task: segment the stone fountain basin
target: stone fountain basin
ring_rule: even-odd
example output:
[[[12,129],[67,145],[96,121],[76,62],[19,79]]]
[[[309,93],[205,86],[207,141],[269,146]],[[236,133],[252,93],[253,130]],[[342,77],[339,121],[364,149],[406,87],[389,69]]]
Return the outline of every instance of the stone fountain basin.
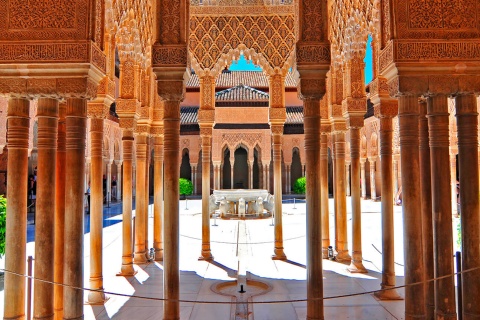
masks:
[[[246,202],[251,201],[256,201],[261,196],[264,202],[268,195],[268,190],[258,189],[221,189],[219,190],[213,190],[213,194],[217,202],[223,199],[229,201],[238,202],[239,198],[243,198]]]

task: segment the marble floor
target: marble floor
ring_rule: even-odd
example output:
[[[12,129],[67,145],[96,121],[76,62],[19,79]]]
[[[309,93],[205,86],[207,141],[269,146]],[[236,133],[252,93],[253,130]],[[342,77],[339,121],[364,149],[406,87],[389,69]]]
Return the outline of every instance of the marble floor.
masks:
[[[234,319],[279,320],[306,319],[306,237],[306,218],[304,201],[296,201],[295,206],[291,201],[283,203],[284,246],[288,261],[275,261],[271,259],[273,252],[273,228],[271,219],[246,221],[242,238],[246,239],[246,278],[267,284],[266,293],[250,297],[256,287],[249,288],[248,281],[243,295],[233,290],[233,295],[221,294],[214,290],[218,284],[235,281],[238,267],[237,242],[239,235],[239,221],[216,219],[217,226],[211,226],[211,250],[215,258],[213,262],[198,261],[201,247],[201,200],[180,200],[180,309],[181,319],[198,320]],[[381,228],[380,203],[362,199],[362,240],[364,263],[369,272],[365,274],[352,274],[346,271],[346,265],[324,259],[324,302],[326,319],[404,319],[403,301],[377,301],[371,292],[380,288],[381,276]],[[121,205],[115,205],[105,214],[103,240],[104,253],[103,257],[104,285],[108,300],[105,305],[97,306],[85,305],[85,319],[123,319],[127,320],[162,319],[163,311],[163,263],[152,262],[144,265],[136,265],[137,275],[128,278],[115,276],[121,265]],[[395,265],[398,285],[403,284],[403,235],[401,207],[394,207],[395,231]],[[90,233],[85,233],[85,284],[88,288],[89,266],[89,245]],[[149,246],[152,246],[153,208],[149,207]],[[348,235],[351,236],[351,222],[350,199],[348,199]],[[27,255],[34,255],[34,241],[27,244]],[[330,232],[332,239],[334,233],[333,212],[330,216]],[[0,310],[3,315],[3,292],[0,291]],[[236,301],[246,301],[242,304],[232,303]],[[334,201],[330,198],[330,209]],[[340,296],[359,293],[348,297]]]

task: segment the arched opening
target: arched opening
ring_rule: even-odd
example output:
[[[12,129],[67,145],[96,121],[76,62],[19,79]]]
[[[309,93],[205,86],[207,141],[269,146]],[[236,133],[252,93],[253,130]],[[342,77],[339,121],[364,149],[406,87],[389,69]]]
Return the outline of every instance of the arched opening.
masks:
[[[235,158],[234,167],[234,189],[243,189],[248,188],[248,154],[247,150],[240,146],[234,153]]]
[[[293,191],[293,187],[298,179],[303,176],[302,171],[302,166],[300,156],[300,152],[299,150],[296,146],[293,150],[292,154],[291,175],[291,185],[290,187]]]
[[[254,149],[254,159],[253,166],[252,171],[253,169],[253,183],[252,185],[254,189],[259,189],[260,187],[260,179],[259,160],[259,155],[257,149]]]
[[[231,179],[231,170],[230,155],[230,151],[227,147],[224,151],[223,171],[223,189],[232,189],[231,184],[232,186]]]
[[[185,148],[182,152],[182,161],[180,169],[180,178],[184,178],[190,180],[191,180],[191,167],[190,163],[189,150]]]

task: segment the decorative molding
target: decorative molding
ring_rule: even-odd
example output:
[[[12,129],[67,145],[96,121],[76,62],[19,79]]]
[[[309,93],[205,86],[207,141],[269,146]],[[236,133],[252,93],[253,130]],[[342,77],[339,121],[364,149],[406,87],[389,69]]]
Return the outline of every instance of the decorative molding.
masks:
[[[163,66],[187,66],[188,60],[188,53],[186,45],[163,45],[155,44],[152,48],[152,66],[156,67]]]
[[[283,124],[286,120],[286,108],[269,108],[269,122],[272,123],[272,122],[277,123],[279,122]]]
[[[330,43],[321,43],[319,44],[297,44],[296,49],[296,56],[297,64],[330,64],[331,58]]]
[[[262,0],[262,5],[250,5],[236,6],[222,5],[218,4],[217,6],[213,5],[190,5],[190,14],[197,16],[237,16],[246,15],[250,16],[281,15],[295,14],[295,9],[293,5],[264,5]]]

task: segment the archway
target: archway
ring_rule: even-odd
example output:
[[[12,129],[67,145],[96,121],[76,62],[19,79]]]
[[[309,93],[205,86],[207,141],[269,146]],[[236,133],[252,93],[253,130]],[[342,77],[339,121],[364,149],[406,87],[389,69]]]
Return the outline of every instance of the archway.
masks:
[[[231,170],[230,155],[230,151],[228,147],[224,151],[223,171],[223,179],[222,183],[223,185],[223,189],[231,189]]]
[[[243,189],[248,188],[248,154],[247,150],[240,146],[234,153],[235,158],[234,167],[234,189]]]
[[[292,191],[295,184],[296,180],[303,176],[302,173],[302,166],[300,156],[300,152],[299,150],[296,146],[293,150],[292,154],[291,175],[291,183],[290,187]]]
[[[253,173],[253,183],[252,185],[254,189],[259,189],[260,187],[260,179],[259,160],[259,155],[257,149],[254,149],[254,156],[253,169],[252,167]]]
[[[190,163],[189,150],[185,148],[182,152],[182,161],[180,169],[180,178],[184,178],[190,180],[191,180],[191,167]]]

